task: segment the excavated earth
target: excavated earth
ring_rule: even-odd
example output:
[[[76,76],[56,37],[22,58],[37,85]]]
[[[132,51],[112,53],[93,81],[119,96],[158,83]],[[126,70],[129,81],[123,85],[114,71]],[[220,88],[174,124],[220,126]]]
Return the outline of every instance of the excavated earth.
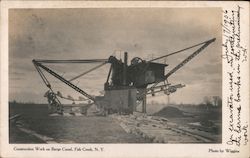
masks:
[[[9,129],[9,139],[10,143],[86,143],[220,143],[220,134],[216,134],[210,131],[206,128],[193,123],[189,124],[180,124],[175,121],[177,116],[179,120],[183,119],[187,120],[188,119],[186,115],[177,109],[172,108],[164,109],[152,116],[144,115],[136,112],[132,115],[123,115],[113,114],[105,117],[101,116],[49,116],[46,105],[19,104],[17,105],[10,105],[10,117],[16,115],[21,115],[15,120],[10,120]],[[172,117],[168,118],[164,117],[166,113]],[[170,115],[169,112],[173,115]]]

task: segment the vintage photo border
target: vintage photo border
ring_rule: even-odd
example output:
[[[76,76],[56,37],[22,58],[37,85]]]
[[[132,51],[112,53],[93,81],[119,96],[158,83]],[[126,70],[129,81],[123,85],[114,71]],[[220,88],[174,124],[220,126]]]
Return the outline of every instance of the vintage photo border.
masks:
[[[236,1],[232,2],[179,2],[167,1],[169,2],[158,1],[154,2],[150,1],[134,1],[136,2],[128,1],[112,1],[76,1],[72,2],[66,1],[50,1],[45,2],[37,1],[28,1],[24,2],[12,1],[1,2],[1,105],[0,112],[1,130],[0,141],[1,139],[0,150],[0,156],[3,157],[83,157],[249,157],[249,141],[244,146],[244,139],[249,139],[249,56],[249,3]],[[222,23],[222,28],[223,44],[226,44],[228,33],[225,31],[229,29],[225,25],[226,18],[230,17],[229,12],[233,10],[236,11],[240,8],[240,16],[241,44],[246,50],[246,61],[242,61],[238,62],[241,66],[240,73],[241,81],[241,111],[240,118],[242,126],[246,126],[247,135],[245,138],[243,133],[240,134],[242,143],[238,146],[236,142],[230,145],[230,138],[232,138],[232,134],[230,132],[230,106],[228,102],[228,99],[230,95],[229,89],[230,85],[228,82],[229,78],[228,73],[231,69],[230,64],[226,55],[226,50],[222,45],[223,81],[223,96],[223,103],[222,144],[45,144],[9,144],[8,119],[8,96],[9,92],[8,87],[8,12],[9,8],[124,8],[122,7],[133,8],[145,8],[149,7],[160,8],[173,8],[195,7],[199,8],[206,7],[217,7],[221,8],[223,16]],[[15,147],[31,148],[38,147],[36,146],[48,148],[52,147],[63,148],[75,147],[86,148],[103,148],[103,151],[91,151],[71,152],[63,151],[57,152],[53,151],[15,151]],[[235,154],[231,152],[226,152],[226,149],[236,150]],[[237,113],[237,109],[233,109],[233,113]],[[217,150],[220,152],[211,152],[210,150]]]

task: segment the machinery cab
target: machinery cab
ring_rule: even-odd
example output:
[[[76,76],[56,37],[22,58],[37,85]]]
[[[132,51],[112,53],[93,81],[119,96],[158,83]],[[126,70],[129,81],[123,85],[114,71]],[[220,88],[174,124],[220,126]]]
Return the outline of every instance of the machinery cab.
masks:
[[[146,88],[148,84],[153,84],[151,83],[159,82],[165,80],[165,66],[166,68],[167,64],[156,63],[152,62],[148,62],[142,61],[142,62],[135,64],[130,65],[128,68],[129,79],[130,81],[133,85],[134,86],[138,88],[142,88],[140,87]]]

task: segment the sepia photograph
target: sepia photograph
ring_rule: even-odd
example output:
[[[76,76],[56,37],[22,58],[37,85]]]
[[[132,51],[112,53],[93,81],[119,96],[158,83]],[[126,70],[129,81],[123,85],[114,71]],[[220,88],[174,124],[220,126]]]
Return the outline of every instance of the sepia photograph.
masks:
[[[9,51],[9,144],[81,144],[88,143],[125,144],[134,143],[147,144],[151,143],[170,144],[222,144],[222,138],[222,35],[221,21],[222,17],[221,8],[210,7],[210,8],[63,8],[37,8],[29,9],[25,8],[9,9],[8,29]]]
[[[215,157],[228,158],[249,158],[249,114],[250,110],[249,101],[249,2],[235,1],[225,2],[219,1],[195,1],[191,2],[177,1],[51,1],[0,1],[1,22],[0,71],[1,92],[0,102],[0,157],[6,158],[93,157],[117,158],[132,157],[144,158],[159,157],[183,158],[190,157],[198,158],[202,157],[207,158]]]

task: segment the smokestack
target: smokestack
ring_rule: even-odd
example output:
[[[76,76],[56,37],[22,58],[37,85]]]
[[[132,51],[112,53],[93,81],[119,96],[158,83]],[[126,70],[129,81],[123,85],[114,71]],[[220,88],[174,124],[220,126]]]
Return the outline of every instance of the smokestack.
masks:
[[[127,84],[127,66],[128,58],[128,54],[126,51],[124,54],[124,58],[123,71],[123,85],[126,86]]]

